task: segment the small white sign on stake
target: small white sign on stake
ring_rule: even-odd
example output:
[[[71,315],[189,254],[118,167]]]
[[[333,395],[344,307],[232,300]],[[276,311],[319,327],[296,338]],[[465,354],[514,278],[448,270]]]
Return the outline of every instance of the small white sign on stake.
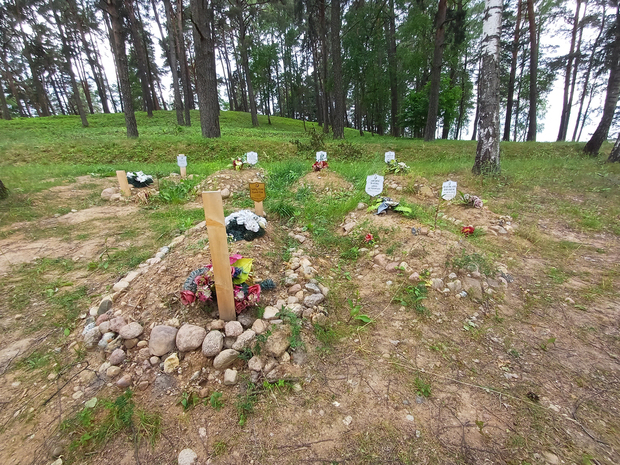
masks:
[[[385,152],[385,163],[387,163],[392,160],[394,160],[396,159],[395,154],[395,152],[389,151],[387,152]]]
[[[320,152],[316,152],[316,161],[318,162],[327,161],[327,153],[323,151],[318,151]]]
[[[187,157],[183,154],[179,154],[177,157],[177,163],[179,167],[187,167]]]
[[[447,200],[451,200],[456,196],[457,192],[457,183],[453,181],[447,180],[449,181],[444,182],[442,186],[442,191],[441,195],[442,199]]]
[[[255,152],[249,152],[247,153],[246,154],[246,159],[248,164],[253,165],[257,164],[258,162],[258,154]]]
[[[365,189],[366,193],[373,197],[379,195],[383,191],[384,177],[377,174],[367,176],[367,181]]]

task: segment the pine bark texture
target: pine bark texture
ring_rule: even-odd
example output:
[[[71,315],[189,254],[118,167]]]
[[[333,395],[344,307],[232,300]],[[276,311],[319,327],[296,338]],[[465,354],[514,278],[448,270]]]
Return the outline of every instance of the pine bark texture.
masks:
[[[484,174],[498,174],[500,170],[500,128],[499,117],[500,113],[499,96],[499,50],[503,0],[485,0],[485,9],[482,42],[482,64],[480,82],[480,93],[479,106],[480,110],[479,123],[479,134],[476,157],[472,172],[477,175]]]
[[[538,60],[538,48],[536,27],[534,5],[534,0],[526,0],[528,16],[530,40],[530,65],[529,108],[529,123],[526,141],[536,141],[537,125],[537,100],[538,94],[537,90]]]
[[[511,64],[507,96],[506,114],[504,128],[503,136],[502,140],[506,141],[510,141],[510,133],[512,118],[514,99],[514,95],[516,74],[517,64],[519,45],[522,10],[522,0],[518,0],[517,14],[516,18],[515,29],[512,46]]]
[[[203,137],[212,138],[220,137],[219,110],[215,57],[215,45],[212,32],[213,16],[213,4],[208,0],[190,0],[190,5],[192,16],[196,69],[196,85],[198,96],[200,114],[201,128]]]
[[[441,67],[442,63],[445,34],[445,24],[447,12],[447,0],[440,0],[436,20],[436,30],[434,52],[431,73],[431,84],[429,98],[429,105],[426,125],[424,133],[424,141],[430,141],[435,140],[439,102],[439,97],[441,77]]]
[[[344,134],[345,99],[344,95],[342,77],[342,62],[341,51],[340,28],[341,21],[340,0],[332,0],[331,21],[332,47],[332,62],[333,88],[335,104],[332,126],[333,135],[334,139],[344,139]]]
[[[183,110],[183,106],[179,82],[178,61],[176,51],[176,45],[177,35],[175,31],[172,8],[170,0],[164,0],[164,5],[166,17],[168,33],[168,51],[169,63],[171,70],[174,98],[174,102],[177,120],[177,124],[181,126],[185,125]]]
[[[177,35],[176,39],[177,49],[177,54],[180,65],[181,77],[181,84],[183,89],[184,103],[184,109],[185,125],[189,127],[191,123],[190,109],[194,109],[194,103],[192,85],[190,77],[188,62],[183,31],[183,0],[177,0]]]
[[[620,94],[620,2],[616,13],[614,41],[610,59],[609,62],[611,66],[602,118],[597,128],[584,148],[584,152],[593,156],[597,155],[603,142],[607,139],[608,133],[611,126]]]
[[[620,162],[620,131],[610,154],[608,158],[607,162]]]
[[[120,16],[119,8],[121,0],[106,0],[106,9],[110,17],[112,33],[113,52],[115,56],[121,96],[125,118],[128,138],[138,138],[138,133],[137,124],[135,116],[131,92],[128,68],[128,62],[123,34],[123,28],[122,19]]]
[[[1,180],[0,181],[0,199],[4,199],[8,197],[9,192]]]

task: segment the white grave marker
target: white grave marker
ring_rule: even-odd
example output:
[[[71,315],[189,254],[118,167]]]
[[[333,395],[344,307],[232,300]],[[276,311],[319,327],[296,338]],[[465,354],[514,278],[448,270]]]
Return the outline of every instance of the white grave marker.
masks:
[[[246,159],[248,164],[253,165],[257,164],[258,162],[258,154],[255,152],[249,152],[247,153],[246,154]]]
[[[183,154],[179,154],[177,157],[177,163],[180,168],[180,173],[182,178],[186,177],[187,157]]]
[[[320,152],[316,152],[316,161],[318,162],[327,161],[327,153],[323,151],[318,151]]]
[[[441,195],[442,199],[447,200],[451,200],[456,196],[457,192],[457,183],[453,181],[447,180],[449,181],[444,182],[442,186],[442,191]]]
[[[394,160],[396,159],[395,154],[395,152],[389,151],[387,152],[385,152],[385,163],[387,163],[392,160]]]
[[[383,191],[384,177],[377,174],[367,176],[367,181],[365,189],[366,193],[373,197],[379,195]]]

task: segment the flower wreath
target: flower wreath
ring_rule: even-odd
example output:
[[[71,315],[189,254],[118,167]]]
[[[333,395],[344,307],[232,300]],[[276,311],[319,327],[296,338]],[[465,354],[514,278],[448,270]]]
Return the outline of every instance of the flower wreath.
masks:
[[[137,188],[142,188],[147,186],[153,183],[152,175],[146,175],[141,171],[135,172],[137,173],[129,172],[126,174],[128,183]]]

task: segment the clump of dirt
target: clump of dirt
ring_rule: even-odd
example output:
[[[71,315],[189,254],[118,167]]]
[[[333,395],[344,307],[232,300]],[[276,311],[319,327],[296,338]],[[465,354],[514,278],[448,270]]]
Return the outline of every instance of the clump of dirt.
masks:
[[[336,173],[327,169],[319,171],[312,171],[300,178],[299,185],[312,187],[316,192],[325,193],[332,191],[338,191],[349,190],[353,188],[352,184]]]

